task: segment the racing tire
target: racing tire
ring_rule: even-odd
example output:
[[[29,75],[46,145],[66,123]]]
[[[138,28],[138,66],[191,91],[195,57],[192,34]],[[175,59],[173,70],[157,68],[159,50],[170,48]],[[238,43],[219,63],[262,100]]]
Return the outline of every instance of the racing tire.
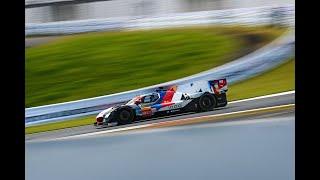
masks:
[[[134,114],[132,110],[128,108],[122,108],[118,110],[117,116],[117,120],[119,125],[130,124],[134,119]]]
[[[214,96],[209,94],[205,94],[200,97],[198,105],[199,105],[199,110],[202,111],[208,111],[213,110],[213,109],[216,105],[216,100]]]

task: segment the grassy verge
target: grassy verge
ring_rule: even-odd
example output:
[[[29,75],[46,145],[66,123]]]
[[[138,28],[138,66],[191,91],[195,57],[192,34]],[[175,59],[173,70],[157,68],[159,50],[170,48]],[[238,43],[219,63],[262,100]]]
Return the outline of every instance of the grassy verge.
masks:
[[[178,28],[161,30],[108,32],[104,32],[73,35],[60,38],[45,44],[26,49],[26,107],[31,107],[68,101],[76,100],[125,91],[156,84],[180,78],[200,72],[221,65],[262,46],[281,34],[285,30],[268,27],[206,27]]]
[[[295,89],[295,86],[294,67],[295,69],[294,58],[286,63],[270,71],[258,76],[230,86],[229,88],[228,97],[229,101],[247,98],[264,95],[287,91]],[[60,122],[26,128],[26,134],[58,129],[78,126],[91,124],[95,121],[94,116],[89,116],[79,119],[70,121]]]
[[[61,129],[65,128],[81,126],[91,124],[95,121],[95,116],[86,116],[88,117],[83,117],[81,118],[68,121],[58,122],[41,125],[34,126],[25,128],[25,133],[28,134],[40,132],[43,132],[53,130]]]
[[[277,93],[285,91],[294,90],[295,88],[295,62],[293,58],[291,60],[277,68],[256,77],[254,77],[248,80],[245,80],[229,86],[230,91],[228,93],[228,97],[229,101],[248,98],[258,96]]]

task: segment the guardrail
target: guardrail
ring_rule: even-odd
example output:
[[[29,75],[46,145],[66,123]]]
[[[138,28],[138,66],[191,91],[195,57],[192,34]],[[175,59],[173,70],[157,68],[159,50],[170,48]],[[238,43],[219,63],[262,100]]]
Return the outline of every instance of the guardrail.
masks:
[[[76,117],[84,116],[97,113],[101,110],[116,104],[122,103],[129,100],[135,96],[146,93],[153,92],[156,88],[173,85],[179,85],[194,81],[207,80],[226,77],[230,85],[231,84],[264,72],[284,62],[290,57],[294,56],[295,39],[294,30],[292,30],[264,47],[254,52],[239,59],[213,69],[197,74],[180,79],[152,86],[135,90],[92,98],[69,102],[30,108],[26,108],[26,126],[29,126],[38,124],[64,120]]]
[[[286,26],[294,26],[295,20],[295,5],[287,5],[285,6],[261,7],[231,9],[207,11],[180,13],[169,14],[160,16],[147,18],[138,16],[132,17],[98,19],[94,19],[71,21],[67,21],[44,23],[40,23],[26,24],[25,31],[25,36],[34,35],[46,35],[69,34],[96,31],[105,31],[125,29],[155,28],[189,25],[214,24],[217,25],[235,24],[250,25],[263,25],[274,24]]]

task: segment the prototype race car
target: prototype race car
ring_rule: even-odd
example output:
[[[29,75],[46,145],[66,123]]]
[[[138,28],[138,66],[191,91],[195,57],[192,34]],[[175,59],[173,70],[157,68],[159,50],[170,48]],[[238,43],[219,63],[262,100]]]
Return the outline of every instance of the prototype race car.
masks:
[[[227,102],[226,93],[228,89],[226,79],[220,79],[218,80],[206,81],[205,87],[206,86],[205,90],[200,89],[193,93],[189,93],[177,92],[175,88],[165,89],[167,90],[159,89],[152,93],[141,95],[134,98],[125,104],[111,107],[103,111],[97,115],[94,125],[98,127],[103,127],[128,124],[133,122],[139,120],[181,113],[186,112],[200,112],[213,110],[214,108],[226,106]]]

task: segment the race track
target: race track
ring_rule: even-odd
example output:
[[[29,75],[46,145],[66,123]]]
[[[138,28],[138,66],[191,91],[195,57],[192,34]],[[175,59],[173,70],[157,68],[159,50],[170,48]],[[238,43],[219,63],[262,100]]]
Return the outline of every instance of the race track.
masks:
[[[184,119],[194,117],[198,117],[215,114],[221,114],[240,111],[268,107],[282,105],[291,104],[295,104],[295,96],[294,91],[291,93],[286,93],[282,95],[270,97],[260,98],[247,101],[243,101],[233,102],[229,103],[226,107],[213,111],[201,113],[192,113],[170,117],[161,118],[149,120],[141,122],[138,122],[131,124],[123,126],[112,127],[101,129],[97,129],[92,125],[78,127],[52,131],[40,133],[26,135],[26,141],[41,140],[48,140],[63,137],[95,132],[108,130],[127,127],[131,127],[135,126],[158,122],[170,121],[180,119]]]
[[[260,116],[253,116],[226,122],[206,123],[157,129],[149,129],[112,134],[105,134],[98,136],[75,138],[53,141],[26,142],[26,180],[39,180],[74,179],[79,180],[98,179],[119,180],[136,179],[143,180],[182,179],[186,180],[197,179],[211,179],[236,180],[240,179],[251,180],[294,180],[294,109]],[[233,106],[226,109],[238,108]]]

